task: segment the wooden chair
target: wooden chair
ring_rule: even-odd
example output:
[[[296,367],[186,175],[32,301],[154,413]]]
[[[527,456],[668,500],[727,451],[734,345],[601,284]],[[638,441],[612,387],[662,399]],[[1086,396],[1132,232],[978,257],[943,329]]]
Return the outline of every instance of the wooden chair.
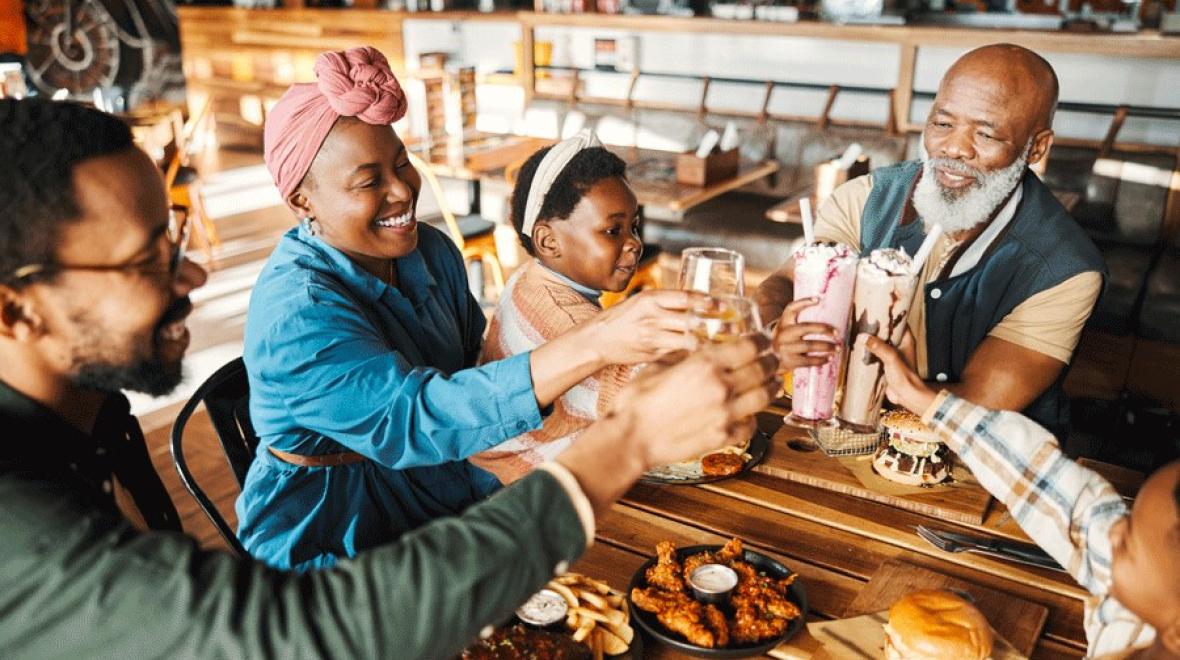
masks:
[[[212,219],[205,210],[204,199],[201,191],[199,174],[190,164],[192,139],[207,117],[210,102],[208,100],[198,112],[184,122],[178,109],[173,114],[174,152],[165,174],[165,181],[171,202],[188,208],[196,235],[201,242],[208,262],[212,261],[216,250],[220,249],[221,243],[217,229]]]
[[[428,163],[412,151],[407,150],[408,158],[431,190],[437,202],[445,229],[462,253],[465,263],[478,262],[482,270],[491,274],[493,291],[486,291],[487,287],[481,284],[480,290],[474,292],[478,300],[497,300],[504,287],[505,280],[494,237],[495,224],[477,215],[469,215],[457,219],[450,208],[438,179]],[[485,293],[490,295],[485,299]]]

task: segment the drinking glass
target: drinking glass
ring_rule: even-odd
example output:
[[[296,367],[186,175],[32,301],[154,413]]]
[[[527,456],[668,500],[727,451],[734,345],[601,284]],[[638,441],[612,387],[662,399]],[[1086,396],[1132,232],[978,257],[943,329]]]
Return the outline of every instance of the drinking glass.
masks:
[[[739,296],[725,295],[707,297],[694,302],[690,310],[689,330],[701,343],[721,343],[730,341],[764,330],[756,307],[751,300]]]
[[[679,289],[696,291],[714,296],[744,296],[744,257],[735,251],[718,248],[697,248],[688,248],[682,252],[679,282]]]

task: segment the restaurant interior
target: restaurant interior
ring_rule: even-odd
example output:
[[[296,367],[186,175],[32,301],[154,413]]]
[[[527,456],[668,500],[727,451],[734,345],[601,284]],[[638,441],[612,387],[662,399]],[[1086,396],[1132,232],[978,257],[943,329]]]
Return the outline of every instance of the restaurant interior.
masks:
[[[531,154],[590,128],[623,162],[641,213],[643,253],[627,290],[601,299],[607,308],[642,290],[684,287],[684,251],[720,247],[742,255],[744,292],[751,294],[805,242],[812,215],[843,182],[923,155],[922,134],[943,75],[962,54],[986,44],[1016,43],[1046,58],[1061,84],[1051,149],[1032,169],[1097,248],[1108,271],[1103,292],[1086,322],[1064,380],[1071,421],[1062,451],[1104,478],[1130,503],[1149,474],[1180,457],[1180,12],[1174,0],[1058,2],[781,0],[702,3],[682,0],[536,0],[535,7],[502,0],[324,0],[253,0],[172,4],[172,0],[28,0],[0,13],[0,88],[6,97],[39,96],[84,102],[127,121],[137,144],[158,164],[171,201],[189,208],[188,256],[209,272],[208,284],[194,291],[184,383],[165,397],[128,392],[154,464],[188,532],[205,548],[240,553],[235,507],[253,452],[240,359],[251,292],[273,250],[296,223],[263,163],[264,123],[290,84],[315,81],[316,55],[366,45],[383,52],[405,91],[408,111],[394,126],[422,180],[416,218],[448,235],[463,257],[471,292],[489,318],[515,272],[530,261],[512,225],[510,194]],[[783,423],[792,399],[782,390],[758,418],[752,458],[730,479],[691,481],[641,479],[597,522],[596,541],[569,570],[593,580],[549,583],[561,596],[602,588],[605,603],[639,585],[661,541],[683,548],[741,540],[750,554],[799,577],[789,597],[806,614],[770,644],[734,647],[732,657],[821,658],[874,657],[839,648],[842,631],[823,626],[880,614],[915,588],[966,592],[996,635],[996,657],[1082,657],[1087,652],[1086,589],[1053,564],[1003,551],[965,552],[969,543],[921,535],[921,527],[1024,548],[1032,542],[1012,513],[967,472],[936,488],[877,487],[865,452],[824,446],[821,432]],[[599,655],[623,638],[622,657],[674,658],[701,652],[623,602],[634,637],[610,627],[581,637]],[[80,51],[62,41],[62,24],[76,29]]]

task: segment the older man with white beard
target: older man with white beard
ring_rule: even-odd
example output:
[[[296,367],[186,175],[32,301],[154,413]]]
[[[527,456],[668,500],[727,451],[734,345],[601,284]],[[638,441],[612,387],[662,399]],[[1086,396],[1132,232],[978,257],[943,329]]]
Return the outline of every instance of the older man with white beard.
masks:
[[[1082,330],[1104,285],[1105,267],[1099,252],[1038,177],[1026,168],[1045,157],[1054,136],[1051,126],[1059,85],[1050,64],[1030,50],[1006,43],[973,50],[954,63],[942,80],[924,130],[922,159],[882,168],[844,184],[818,209],[815,232],[818,239],[846,243],[864,254],[881,247],[903,248],[913,255],[931,226],[941,224],[944,232],[923,269],[908,319],[912,365],[927,379],[960,396],[987,407],[1021,411],[1061,437],[1068,431],[1068,401],[1060,387]],[[792,297],[793,259],[760,285],[756,297],[764,318],[777,318]],[[776,342],[780,353],[806,350],[802,343]]]

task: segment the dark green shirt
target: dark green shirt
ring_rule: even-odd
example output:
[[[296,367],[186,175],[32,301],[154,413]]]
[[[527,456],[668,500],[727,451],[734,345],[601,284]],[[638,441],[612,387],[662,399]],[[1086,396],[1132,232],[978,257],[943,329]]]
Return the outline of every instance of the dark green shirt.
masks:
[[[438,520],[329,570],[293,575],[217,552],[200,550],[193,540],[177,531],[138,532],[120,515],[108,490],[112,471],[126,485],[152,528],[175,528],[175,512],[153,472],[151,479],[133,464],[148,458],[141,434],[121,395],[112,396],[91,436],[76,431],[58,416],[0,382],[0,658],[282,657],[441,658],[453,656],[486,625],[498,623],[552,576],[558,565],[575,560],[585,548],[585,534],[570,497],[552,475],[539,470],[458,517]]]

